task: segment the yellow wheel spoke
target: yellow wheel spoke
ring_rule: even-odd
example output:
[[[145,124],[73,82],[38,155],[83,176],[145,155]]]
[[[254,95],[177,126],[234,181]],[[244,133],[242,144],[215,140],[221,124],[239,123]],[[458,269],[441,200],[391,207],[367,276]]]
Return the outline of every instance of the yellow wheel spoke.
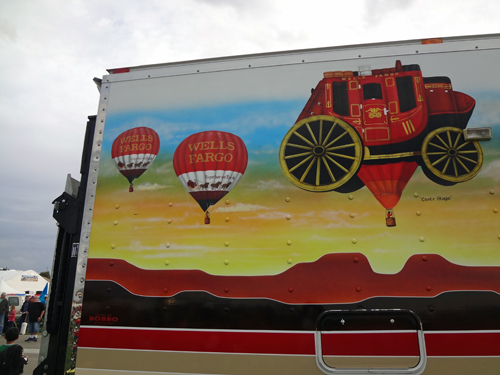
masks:
[[[290,169],[289,172],[292,172],[306,162],[312,158],[313,158],[313,155],[310,155],[310,156],[306,158],[302,161]]]
[[[429,142],[429,145],[431,145],[437,148],[447,151],[448,149],[447,147],[443,147],[431,142]]]
[[[343,133],[327,145],[324,147],[327,148],[336,142],[341,138],[347,134],[348,134],[348,131],[346,131]]]
[[[325,150],[327,151],[331,151],[341,149],[352,147],[355,147],[355,144],[353,143],[349,144],[339,146],[331,147]]]
[[[303,149],[310,150],[312,151],[313,147],[306,146],[294,144],[289,143],[285,146],[290,147],[294,147]]]
[[[356,160],[356,158],[355,157],[346,155],[340,154],[329,152],[328,152],[325,154],[338,157],[352,160]]]
[[[321,145],[322,141],[322,133],[323,125],[323,121],[321,118],[320,122],[319,131],[319,140],[318,145]]]
[[[470,142],[464,142],[463,144],[456,148],[457,151],[464,147],[465,147],[465,146],[470,144]]]
[[[458,154],[457,159],[461,164],[461,162],[460,158],[461,159],[465,160],[474,164],[477,164],[477,161],[471,159]]]
[[[319,186],[320,184],[320,171],[321,161],[319,157],[317,158],[316,159],[317,163],[316,174],[316,186]]]
[[[456,148],[461,138],[462,134],[463,133],[459,132],[457,137],[453,146],[453,148]]]
[[[450,162],[451,158],[447,158],[449,159],[447,160],[443,169],[441,172],[444,174],[445,174]]]
[[[306,170],[302,176],[300,180],[302,183],[306,177],[314,164],[316,160],[316,157],[315,157],[308,166]]]
[[[434,166],[442,161],[446,158],[450,156],[446,154],[445,156],[444,154],[444,156],[433,163],[432,162],[432,166]]]
[[[435,137],[440,140],[440,142],[444,145],[446,149],[449,149],[449,144],[448,146],[444,140],[443,142],[443,139],[438,135],[440,134],[436,134]]]
[[[312,147],[315,147],[315,144],[311,143],[310,141],[300,134],[296,132],[293,133],[296,135]]]
[[[471,150],[461,151],[458,152],[459,155],[464,154],[478,154],[478,150],[476,148],[475,150]]]
[[[291,155],[286,156],[285,159],[291,159],[299,157],[307,156],[313,154],[310,152],[307,152],[303,153]]]
[[[457,159],[456,159],[467,172],[468,173],[470,173],[470,171],[458,157]]]
[[[315,145],[319,144],[318,143],[310,127],[309,123],[307,123],[305,124],[308,130]]]
[[[449,144],[450,149],[452,146],[453,148],[451,137],[450,131],[448,131],[446,132]]]
[[[430,152],[432,153],[427,153],[427,155],[446,155],[449,153],[445,152]]]
[[[323,147],[328,140],[336,125],[336,123],[334,123],[327,135],[323,141],[322,145]]]
[[[333,182],[337,181],[336,180],[327,162],[325,157],[321,158],[321,159],[327,170],[329,174],[332,181]]]
[[[453,163],[455,175],[455,177],[458,177],[458,174],[457,167],[455,159],[452,160]]]
[[[341,169],[345,172],[346,172],[347,174],[348,170],[336,161],[327,155],[324,156],[327,158],[331,161]]]

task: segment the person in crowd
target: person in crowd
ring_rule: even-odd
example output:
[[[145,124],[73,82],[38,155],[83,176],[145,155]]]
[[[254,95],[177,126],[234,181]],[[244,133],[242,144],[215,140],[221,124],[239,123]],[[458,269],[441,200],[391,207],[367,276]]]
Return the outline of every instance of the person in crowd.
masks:
[[[29,302],[31,298],[30,294],[25,297],[25,300],[21,308],[21,315],[19,324],[19,328],[20,328],[23,322],[27,322],[28,308],[29,306]]]
[[[6,294],[7,293],[3,292],[0,295],[0,334],[3,334],[5,315],[7,312],[8,314],[9,306],[8,299],[6,298]]]
[[[14,305],[11,305],[10,308],[9,315],[8,313],[8,318],[7,329],[8,329],[15,326],[16,311]]]
[[[17,327],[12,327],[7,330],[5,336],[6,344],[0,346],[0,374],[5,375],[17,375],[23,373],[24,365],[28,363],[28,357],[24,355],[22,346],[14,343],[19,337],[19,331]]]
[[[33,296],[30,301],[28,309],[28,331],[30,335],[26,342],[36,342],[38,334],[39,329],[39,325],[42,319],[45,312],[45,305],[41,302],[37,296]]]

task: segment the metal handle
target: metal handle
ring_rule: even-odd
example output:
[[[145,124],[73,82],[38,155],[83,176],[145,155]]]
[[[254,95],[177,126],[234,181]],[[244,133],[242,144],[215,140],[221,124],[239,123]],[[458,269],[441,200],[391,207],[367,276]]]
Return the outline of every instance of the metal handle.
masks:
[[[345,311],[337,310],[327,311],[320,315],[317,322],[317,328],[315,332],[315,340],[316,362],[321,371],[327,374],[347,375],[358,374],[369,374],[408,375],[418,375],[422,374],[425,368],[427,360],[424,333],[421,321],[416,314],[409,310],[391,309],[385,310],[365,310]],[[347,315],[351,314],[362,315],[390,315],[395,314],[404,314],[409,316],[415,321],[418,340],[419,356],[419,361],[416,366],[408,368],[342,368],[332,367],[326,364],[323,358],[322,348],[321,331],[322,319],[329,315]]]

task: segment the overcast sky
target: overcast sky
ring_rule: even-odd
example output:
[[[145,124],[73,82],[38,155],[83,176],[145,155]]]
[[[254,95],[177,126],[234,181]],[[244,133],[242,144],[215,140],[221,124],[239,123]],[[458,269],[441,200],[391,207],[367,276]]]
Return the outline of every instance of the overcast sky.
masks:
[[[423,38],[495,33],[500,33],[500,1],[430,0],[352,0],[348,1],[324,0],[293,1],[287,0],[152,0],[148,1],[64,0],[1,0],[0,8],[0,267],[23,270],[32,269],[39,272],[51,269],[57,228],[52,217],[52,201],[62,193],[68,172],[78,180],[82,145],[87,115],[96,114],[99,94],[91,78],[106,75],[105,69],[222,56]]]

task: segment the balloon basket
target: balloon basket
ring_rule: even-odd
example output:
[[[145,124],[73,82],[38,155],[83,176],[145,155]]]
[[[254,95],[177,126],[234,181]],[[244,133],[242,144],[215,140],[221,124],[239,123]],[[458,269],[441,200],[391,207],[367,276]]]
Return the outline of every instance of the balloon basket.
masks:
[[[393,217],[388,217],[390,218],[386,218],[386,226],[389,227],[395,227],[396,225],[396,219]]]
[[[210,216],[208,211],[207,210],[205,217],[205,224],[210,224]]]
[[[129,192],[133,192],[134,190],[133,185],[130,185],[129,188]]]

